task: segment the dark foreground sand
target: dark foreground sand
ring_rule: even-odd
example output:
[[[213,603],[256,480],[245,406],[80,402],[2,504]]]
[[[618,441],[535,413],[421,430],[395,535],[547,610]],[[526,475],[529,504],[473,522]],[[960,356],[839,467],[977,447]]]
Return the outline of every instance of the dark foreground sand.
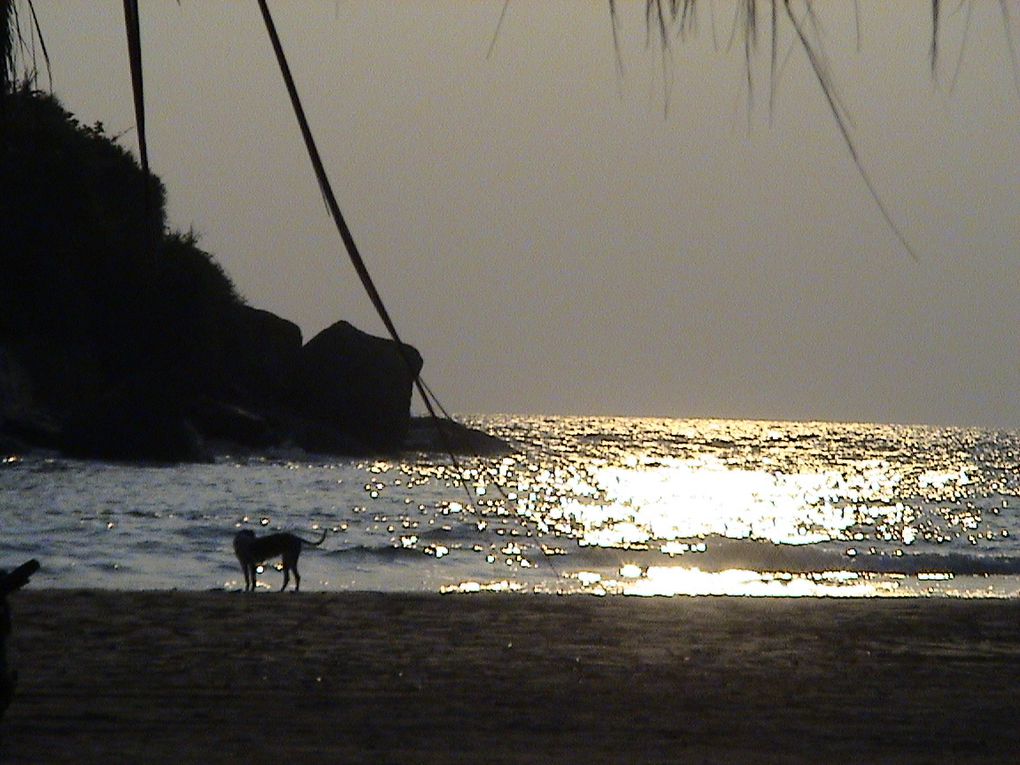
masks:
[[[1020,601],[657,599],[492,595],[269,594],[152,592],[48,591],[30,588],[11,597],[20,693],[0,726],[3,763],[487,763],[810,762],[815,763],[1020,762]]]

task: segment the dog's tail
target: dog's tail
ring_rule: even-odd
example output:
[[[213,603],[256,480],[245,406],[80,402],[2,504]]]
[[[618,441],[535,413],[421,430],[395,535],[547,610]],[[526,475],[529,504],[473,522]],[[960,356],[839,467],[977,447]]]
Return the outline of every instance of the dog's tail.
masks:
[[[322,532],[321,537],[316,541],[309,540],[299,536],[295,535],[303,544],[311,546],[317,546],[321,545],[324,541],[327,534],[327,530],[323,528]]]

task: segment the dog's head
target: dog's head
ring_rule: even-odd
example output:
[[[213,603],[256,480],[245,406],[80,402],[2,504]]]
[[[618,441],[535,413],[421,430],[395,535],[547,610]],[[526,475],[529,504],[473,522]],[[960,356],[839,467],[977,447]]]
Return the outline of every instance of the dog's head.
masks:
[[[235,542],[238,541],[253,539],[255,538],[255,532],[250,529],[241,529],[235,536]]]

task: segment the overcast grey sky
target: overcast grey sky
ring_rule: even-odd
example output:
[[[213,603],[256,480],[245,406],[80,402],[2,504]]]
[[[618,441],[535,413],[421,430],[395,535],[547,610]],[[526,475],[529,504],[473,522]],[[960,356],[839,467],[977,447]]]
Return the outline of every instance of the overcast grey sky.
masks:
[[[511,1],[491,57],[485,58],[503,2],[329,2],[273,3],[277,24],[343,210],[400,331],[426,358],[424,377],[454,412],[517,412],[876,421],[1020,427],[1020,97],[1013,79],[999,2],[975,0],[962,67],[951,89],[967,8],[946,17],[938,79],[929,76],[929,0],[860,1],[860,51],[850,0],[816,3],[838,92],[853,119],[853,137],[876,187],[921,258],[916,263],[900,246],[866,191],[788,24],[781,29],[781,73],[770,120],[767,41],[755,59],[753,98],[749,102],[742,44],[727,50],[734,7],[731,0],[701,0],[697,36],[673,47],[667,90],[660,48],[645,45],[644,3],[619,3],[623,76],[618,76],[607,3]],[[255,3],[145,1],[141,7],[151,162],[168,187],[172,226],[195,229],[249,302],[298,322],[306,338],[340,318],[383,335],[323,206]],[[36,2],[51,57],[54,91],[86,122],[102,120],[113,135],[134,123],[119,0]]]

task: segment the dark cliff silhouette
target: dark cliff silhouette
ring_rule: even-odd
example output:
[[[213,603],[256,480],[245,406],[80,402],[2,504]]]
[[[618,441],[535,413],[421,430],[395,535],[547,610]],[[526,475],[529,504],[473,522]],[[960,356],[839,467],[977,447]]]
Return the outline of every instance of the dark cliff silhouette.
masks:
[[[245,304],[222,269],[191,235],[166,229],[165,188],[156,176],[146,176],[129,153],[105,135],[102,124],[82,125],[53,96],[22,88],[6,93],[0,124],[0,421],[0,439],[17,446],[40,445],[80,456],[135,460],[202,460],[219,440],[249,448],[291,444],[317,451],[352,454],[400,450],[409,431],[412,376],[396,359],[408,354],[421,368],[421,355],[408,345],[402,353],[391,340],[372,337],[340,321],[303,346],[300,329],[290,321]]]

